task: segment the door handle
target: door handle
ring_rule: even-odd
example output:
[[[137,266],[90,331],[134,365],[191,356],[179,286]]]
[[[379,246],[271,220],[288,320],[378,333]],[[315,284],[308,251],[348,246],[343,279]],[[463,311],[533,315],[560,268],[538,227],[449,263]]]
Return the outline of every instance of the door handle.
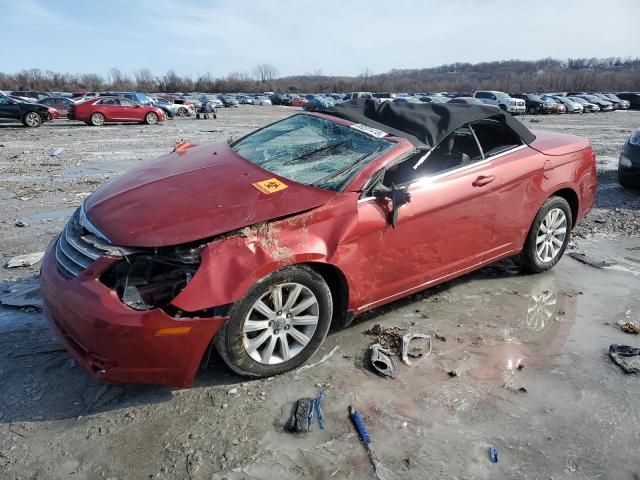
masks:
[[[472,184],[473,186],[478,187],[486,185],[494,181],[496,176],[490,175],[486,176],[481,176],[477,177],[475,181]]]

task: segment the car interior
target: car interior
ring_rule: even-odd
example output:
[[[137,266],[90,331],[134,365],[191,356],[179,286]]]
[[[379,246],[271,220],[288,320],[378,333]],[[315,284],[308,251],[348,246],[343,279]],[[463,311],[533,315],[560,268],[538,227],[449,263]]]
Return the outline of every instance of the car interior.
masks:
[[[388,168],[384,176],[383,184],[390,187],[393,183],[397,186],[404,185],[424,176],[433,176],[467,166],[484,159],[492,157],[521,145],[522,141],[513,131],[502,122],[495,120],[481,120],[462,127],[456,130],[437,145],[423,162],[419,162],[425,155],[424,151],[418,152],[400,163]],[[482,151],[478,146],[479,141]],[[418,168],[413,168],[418,164]]]

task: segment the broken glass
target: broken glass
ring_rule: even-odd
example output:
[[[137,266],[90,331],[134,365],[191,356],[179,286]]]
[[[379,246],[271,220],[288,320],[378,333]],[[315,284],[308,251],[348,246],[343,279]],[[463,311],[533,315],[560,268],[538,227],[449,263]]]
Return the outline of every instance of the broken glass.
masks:
[[[310,115],[293,116],[252,133],[232,145],[234,151],[249,161],[277,175],[296,182],[329,190],[337,191],[344,187],[362,167],[379,155],[390,149],[395,144],[380,138],[375,138],[352,128]]]

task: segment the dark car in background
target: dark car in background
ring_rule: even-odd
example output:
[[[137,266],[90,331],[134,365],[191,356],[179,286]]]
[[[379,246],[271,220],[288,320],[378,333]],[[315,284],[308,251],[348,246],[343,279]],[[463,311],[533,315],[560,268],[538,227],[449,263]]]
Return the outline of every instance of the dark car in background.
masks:
[[[625,144],[619,157],[618,174],[618,179],[620,184],[625,187],[634,188],[640,188],[640,127],[632,134]]]
[[[289,105],[289,98],[287,95],[281,94],[274,94],[269,97],[273,105]]]
[[[611,93],[606,93],[597,95],[604,99],[614,102],[614,104],[616,104],[618,109],[629,109],[630,105],[630,103],[626,100],[620,98],[616,95]]]
[[[240,105],[239,104],[238,100],[234,97],[226,95],[219,95],[218,97],[225,107],[237,107]]]
[[[538,95],[530,94],[510,94],[512,98],[518,98],[525,101],[526,112],[530,114],[547,113],[551,113],[553,110],[552,106],[547,102],[543,101]]]
[[[11,95],[20,97],[33,99],[33,101],[37,101],[43,98],[50,97],[51,95],[50,93],[42,91],[37,91],[29,90],[25,91],[19,90],[17,91],[11,91]]]
[[[630,106],[629,108],[634,109],[640,109],[640,93],[636,92],[622,92],[615,95],[621,99],[629,102]]]
[[[595,95],[589,94],[583,94],[577,93],[575,94],[569,94],[569,96],[581,98],[587,101],[596,105],[600,108],[600,111],[613,111],[614,109],[613,102],[603,99]]]
[[[39,103],[48,107],[56,109],[59,113],[60,117],[67,117],[69,111],[76,102],[70,98],[64,97],[48,97],[42,99]]]
[[[43,123],[52,119],[58,115],[57,111],[39,103],[32,103],[23,101],[0,94],[0,119],[9,119],[18,121],[22,123],[27,127],[39,127]]]

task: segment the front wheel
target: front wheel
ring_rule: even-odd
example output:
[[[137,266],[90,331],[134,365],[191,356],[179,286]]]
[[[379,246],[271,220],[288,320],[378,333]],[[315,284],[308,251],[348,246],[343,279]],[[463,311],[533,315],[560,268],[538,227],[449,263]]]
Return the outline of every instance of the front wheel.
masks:
[[[150,112],[145,115],[144,122],[148,125],[153,125],[158,123],[158,116],[155,112]]]
[[[40,114],[36,112],[29,112],[24,116],[23,121],[23,123],[25,126],[30,128],[39,127],[43,122],[42,118]]]
[[[96,112],[97,113],[93,113],[90,117],[90,121],[91,125],[96,126],[103,126],[105,123],[105,117],[103,114]]]
[[[548,199],[539,211],[529,231],[522,251],[518,259],[521,268],[526,271],[536,273],[542,272],[551,268],[560,260],[569,242],[572,223],[572,213],[568,202],[563,198],[555,196]]]
[[[188,112],[186,108],[182,107],[180,107],[177,111],[177,116],[178,116],[182,117],[187,116]]]
[[[324,340],[329,329],[332,316],[332,299],[330,289],[322,277],[310,268],[303,266],[294,266],[277,271],[257,282],[241,300],[232,307],[229,321],[218,331],[215,341],[216,348],[227,365],[236,373],[247,376],[264,377],[280,374],[298,367],[316,352]]]

